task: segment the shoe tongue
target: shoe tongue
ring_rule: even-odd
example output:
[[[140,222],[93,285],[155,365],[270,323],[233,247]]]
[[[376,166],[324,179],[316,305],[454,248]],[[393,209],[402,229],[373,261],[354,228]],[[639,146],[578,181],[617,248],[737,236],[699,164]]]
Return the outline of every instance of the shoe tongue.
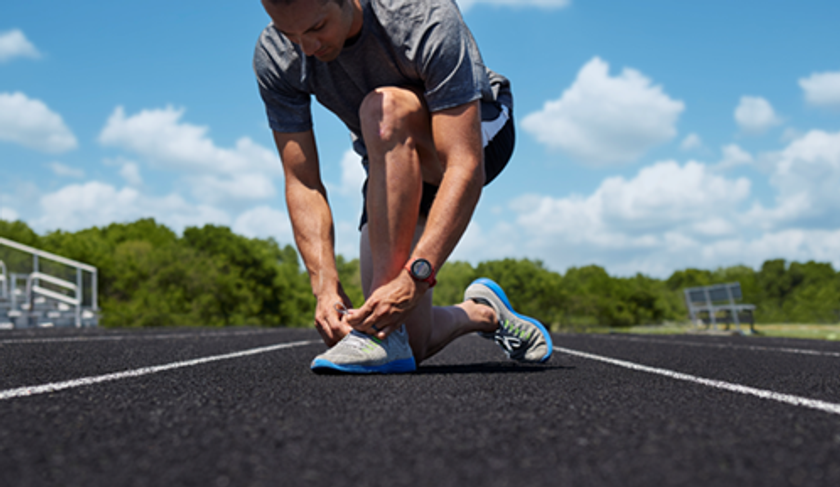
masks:
[[[367,343],[373,339],[369,336],[356,330],[352,330],[350,334],[346,338],[347,344],[359,348],[363,347]]]

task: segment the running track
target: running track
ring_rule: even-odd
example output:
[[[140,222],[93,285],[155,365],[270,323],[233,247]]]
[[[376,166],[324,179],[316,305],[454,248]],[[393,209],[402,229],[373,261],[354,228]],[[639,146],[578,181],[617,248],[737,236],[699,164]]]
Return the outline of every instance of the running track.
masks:
[[[840,343],[748,337],[587,335],[554,335],[555,355],[545,366],[510,364],[492,343],[473,336],[462,339],[409,376],[317,376],[308,371],[309,360],[323,349],[314,331],[286,329],[176,330],[128,331],[90,330],[11,331],[0,335],[0,486],[172,486],[387,485],[480,486],[840,485]]]

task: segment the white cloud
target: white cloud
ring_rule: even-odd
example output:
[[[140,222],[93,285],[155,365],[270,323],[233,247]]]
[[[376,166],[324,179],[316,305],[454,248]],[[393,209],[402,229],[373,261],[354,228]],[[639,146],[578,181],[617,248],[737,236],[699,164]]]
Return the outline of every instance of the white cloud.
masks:
[[[41,100],[31,99],[22,93],[0,93],[0,140],[19,144],[29,148],[49,153],[60,153],[69,151],[76,148],[78,144],[75,137],[65,124],[61,116],[53,112]]]
[[[840,230],[790,229],[776,232],[768,232],[754,238],[742,238],[713,242],[702,247],[702,267],[710,268],[726,265],[742,264],[757,268],[766,260],[782,258],[791,261],[805,261],[812,260],[832,263],[835,268],[840,267],[840,255],[837,251],[840,246]]]
[[[520,254],[539,257],[556,269],[596,262],[608,265],[617,272],[653,272],[650,262],[633,270],[627,264],[635,259],[688,249],[699,249],[702,243],[737,235],[737,209],[749,198],[751,183],[746,178],[728,179],[715,173],[702,163],[692,162],[680,165],[673,161],[664,161],[644,168],[632,179],[617,177],[608,178],[589,196],[574,195],[563,198],[537,195],[523,196],[512,202],[512,209],[518,214],[516,223],[520,230],[509,231],[508,235],[524,235],[523,241],[514,246]]]
[[[12,221],[16,221],[19,217],[18,213],[14,210],[10,208],[6,207],[0,207],[0,220]]]
[[[689,151],[703,147],[702,139],[695,133],[691,133],[683,139],[680,145],[680,149],[684,151]]]
[[[128,222],[147,217],[153,217],[177,231],[183,230],[186,226],[212,223],[225,225],[229,224],[230,219],[226,212],[204,205],[192,205],[177,195],[158,197],[144,195],[134,188],[118,188],[95,180],[84,184],[72,184],[41,197],[41,216],[33,221],[33,227],[40,230],[62,229],[72,231],[93,226],[103,226],[115,222]]]
[[[49,164],[48,165],[55,175],[63,177],[83,178],[85,174],[84,169],[71,167],[62,163],[56,161]]]
[[[766,228],[797,226],[827,229],[837,228],[840,223],[840,181],[840,132],[830,133],[814,129],[793,142],[781,152],[767,155],[765,163],[772,164],[771,184],[778,189],[776,207],[767,209],[757,204],[748,215],[755,220],[763,222]]]
[[[342,175],[341,180],[341,185],[338,189],[339,194],[344,196],[358,199],[359,204],[361,204],[361,190],[364,182],[367,176],[361,161],[361,157],[352,150],[347,150],[342,157],[341,164]]]
[[[639,272],[665,277],[676,269],[689,267],[710,268],[740,264],[756,267],[767,259],[816,260],[840,265],[840,191],[840,134],[814,130],[791,142],[781,151],[755,157],[735,144],[724,146],[722,160],[712,167],[694,161],[681,164],[671,161],[660,162],[644,168],[632,178],[610,177],[590,194],[557,198],[545,195],[525,195],[511,202],[511,207],[517,216],[514,228],[505,232],[515,255],[541,259],[556,270],[593,263],[605,266],[612,273],[627,275]],[[758,164],[769,170],[771,186],[777,191],[775,204],[768,207],[751,200],[751,180],[727,177],[717,170],[740,164]]]
[[[774,126],[779,125],[782,121],[775,112],[772,106],[766,99],[759,97],[743,96],[740,100],[739,104],[734,113],[734,117],[740,128],[747,133],[756,134],[761,134]]]
[[[280,172],[279,161],[273,152],[255,143],[247,137],[239,139],[233,149],[219,148],[207,135],[209,128],[180,122],[185,110],[168,107],[164,109],[145,110],[127,118],[123,107],[117,107],[110,117],[100,135],[99,140],[103,145],[117,147],[134,152],[147,158],[150,162],[162,164],[169,168],[188,170],[199,169],[217,173],[232,173],[245,170],[259,170],[276,174]]]
[[[229,199],[244,201],[263,200],[271,198],[277,194],[274,184],[270,178],[261,173],[247,173],[224,175],[207,174],[186,178],[192,184],[192,193],[198,200],[215,204],[222,203]]]
[[[128,161],[124,161],[119,172],[120,176],[131,186],[140,186],[144,183],[140,172],[139,167],[136,163]]]
[[[753,156],[736,144],[730,144],[722,147],[722,159],[715,168],[718,169],[723,170],[742,165],[747,165],[753,163]]]
[[[36,47],[27,39],[23,32],[18,29],[5,32],[0,32],[0,63],[5,62],[17,57],[39,58],[40,54]]]
[[[257,199],[270,198],[276,194],[273,179],[282,173],[279,160],[275,153],[246,137],[240,138],[231,149],[218,147],[207,135],[208,128],[181,122],[184,110],[168,107],[164,109],[144,110],[133,116],[126,116],[123,107],[116,107],[99,136],[100,143],[130,151],[148,160],[152,165],[164,169],[178,171],[187,171],[201,176],[186,178],[193,185],[193,194],[205,202],[217,203],[227,199],[251,201]]]
[[[830,107],[840,107],[840,72],[827,72],[823,73],[813,73],[810,77],[800,79],[799,84],[804,92],[806,101],[810,104],[815,106]]]
[[[502,239],[497,236],[515,234],[518,230],[515,225],[503,220],[496,221],[493,227],[487,232],[479,222],[472,220],[450,257],[449,261],[466,261],[476,264],[482,261],[508,258],[518,254],[517,243],[514,239]],[[492,241],[492,245],[487,244]]]
[[[457,0],[458,4],[462,11],[466,11],[475,5],[481,4],[485,4],[497,6],[523,7],[556,8],[563,8],[571,4],[571,0]]]
[[[604,165],[635,161],[650,149],[673,138],[677,133],[675,125],[685,103],[671,99],[659,86],[653,86],[650,79],[634,69],[625,68],[618,77],[610,77],[608,64],[596,56],[580,70],[574,84],[564,92],[560,99],[546,102],[542,110],[528,115],[522,121],[523,128],[549,147],[561,149],[577,160],[594,165]]]
[[[252,238],[265,238],[272,237],[281,244],[286,244],[293,243],[293,236],[291,224],[286,211],[272,208],[268,206],[259,206],[243,213],[236,218],[232,227],[233,232]]]

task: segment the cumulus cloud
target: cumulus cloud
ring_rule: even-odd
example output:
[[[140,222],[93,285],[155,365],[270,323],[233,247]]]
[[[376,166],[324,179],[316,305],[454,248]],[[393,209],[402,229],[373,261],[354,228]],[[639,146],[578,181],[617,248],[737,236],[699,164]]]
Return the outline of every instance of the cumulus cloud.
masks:
[[[249,210],[239,215],[235,220],[231,230],[237,233],[252,238],[266,238],[271,237],[281,243],[293,243],[293,235],[290,221],[287,212],[264,205]]]
[[[191,183],[193,196],[199,200],[215,204],[222,203],[229,199],[240,200],[264,200],[276,196],[276,187],[270,178],[263,174],[252,172],[250,173],[236,173],[223,176],[208,174],[185,178]]]
[[[56,161],[49,164],[48,165],[55,175],[62,177],[83,178],[85,174],[84,170],[80,168],[75,168]]]
[[[767,232],[752,238],[736,238],[709,243],[699,249],[702,266],[708,268],[724,265],[742,264],[757,268],[766,260],[782,258],[791,261],[804,261],[813,260],[832,263],[836,269],[840,266],[840,255],[837,251],[840,246],[840,230],[788,229],[774,232]]]
[[[230,219],[226,212],[204,205],[193,205],[176,194],[160,197],[144,195],[134,188],[119,188],[95,180],[87,183],[68,185],[54,192],[42,196],[40,202],[42,216],[32,223],[35,228],[43,230],[51,230],[59,228],[72,231],[93,226],[103,226],[115,222],[127,222],[146,217],[152,217],[178,231],[190,225],[202,225],[206,223],[229,224]]]
[[[542,110],[528,115],[522,121],[523,128],[549,147],[561,149],[580,162],[595,165],[605,165],[635,161],[650,149],[673,138],[677,133],[675,125],[684,108],[683,102],[672,99],[640,72],[626,67],[618,77],[610,77],[608,63],[597,57],[587,63],[580,71],[573,85],[565,91],[559,99],[546,102]]]
[[[746,151],[736,144],[730,144],[722,147],[722,159],[715,168],[723,170],[738,166],[751,164],[754,160],[751,154]]]
[[[782,151],[767,155],[765,163],[771,164],[772,170],[770,182],[778,191],[776,206],[768,209],[758,205],[751,211],[750,216],[770,228],[779,227],[801,226],[825,229],[836,228],[840,223],[840,194],[837,190],[840,185],[840,132],[830,133],[819,130],[813,130],[792,142]]]
[[[799,84],[804,92],[806,101],[810,104],[815,106],[840,108],[840,72],[825,72],[823,73],[813,73],[810,77],[800,79]]]
[[[528,242],[520,251],[541,256],[554,267],[561,269],[576,263],[597,261],[605,256],[629,260],[632,256],[658,252],[667,249],[694,248],[701,242],[733,235],[737,223],[727,216],[734,215],[733,209],[744,203],[750,195],[751,183],[746,178],[728,179],[711,171],[706,165],[696,162],[681,165],[673,161],[664,161],[644,168],[632,179],[617,177],[607,178],[590,196],[574,195],[562,198],[540,195],[523,196],[513,202],[512,208],[517,214],[516,223],[524,234]]]
[[[571,4],[571,0],[456,0],[462,11],[466,11],[472,7],[479,4],[484,4],[498,6],[523,7],[556,8],[563,8]]]
[[[625,275],[640,272],[665,277],[678,268],[692,267],[709,268],[740,264],[758,266],[767,259],[818,260],[840,265],[840,191],[840,132],[813,130],[792,141],[782,151],[754,156],[734,143],[722,148],[722,161],[714,165],[665,161],[643,168],[633,178],[610,177],[590,194],[557,198],[545,195],[525,195],[512,202],[516,227],[506,234],[522,236],[514,244],[516,255],[541,258],[554,269],[562,270],[570,266],[594,263],[606,266],[611,272]],[[770,185],[776,190],[776,202],[768,207],[752,200],[750,179],[728,177],[718,170],[743,164],[760,164],[770,172]]]
[[[684,151],[689,151],[703,147],[702,139],[695,133],[691,133],[683,139],[680,145],[680,149]]]
[[[743,96],[740,100],[739,104],[734,113],[734,117],[740,128],[745,132],[753,134],[760,134],[765,132],[774,126],[779,125],[782,121],[775,112],[772,106],[766,99],[759,97]]]
[[[119,172],[120,176],[131,186],[139,186],[143,184],[143,180],[140,171],[139,166],[133,162],[127,161],[123,163]]]
[[[361,157],[352,150],[347,150],[344,154],[341,161],[341,168],[342,172],[341,185],[338,189],[339,193],[347,197],[358,197],[361,203],[361,189],[366,178],[366,173],[361,162]]]
[[[202,174],[187,179],[193,186],[193,194],[204,202],[217,203],[225,199],[240,200],[251,200],[269,198],[276,194],[273,179],[281,174],[281,166],[275,153],[246,137],[240,138],[232,149],[219,147],[207,135],[209,128],[182,122],[184,110],[167,107],[163,109],[144,110],[132,116],[127,116],[123,107],[117,107],[109,118],[99,137],[100,144],[121,148],[140,156],[154,166],[162,169]]]
[[[26,37],[23,32],[18,29],[15,29],[10,31],[0,32],[0,63],[6,62],[17,57],[40,58],[40,53],[37,49]]]
[[[10,208],[6,207],[0,207],[0,220],[12,221],[16,221],[19,217],[18,213],[14,210]]]
[[[29,98],[21,92],[13,93],[0,93],[0,141],[12,142],[40,151],[50,153],[62,153],[75,149],[78,145],[75,136],[65,124],[61,116],[49,109],[46,104],[39,100]]]

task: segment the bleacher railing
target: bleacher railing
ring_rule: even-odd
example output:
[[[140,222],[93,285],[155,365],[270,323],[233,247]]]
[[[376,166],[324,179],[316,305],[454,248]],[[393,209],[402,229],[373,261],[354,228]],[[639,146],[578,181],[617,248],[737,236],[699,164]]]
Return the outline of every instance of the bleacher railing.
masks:
[[[749,312],[750,326],[750,331],[755,333],[753,313],[756,307],[751,304],[738,304],[743,297],[739,281],[722,284],[684,289],[685,300],[691,322],[696,323],[702,322],[701,313],[705,313],[712,328],[717,331],[718,320],[717,313],[723,311],[725,320],[733,319],[736,331],[741,332],[739,312]],[[729,324],[727,320],[727,329]]]
[[[77,328],[85,324],[97,325],[98,303],[97,268],[89,265],[31,247],[0,237],[0,245],[31,255],[31,272],[9,272],[13,265],[0,261],[0,269],[2,273],[0,280],[0,299],[9,303],[8,318],[13,319],[34,316],[34,306],[40,297],[42,302],[51,301],[61,309],[74,311],[74,323]],[[64,276],[56,276],[44,267],[56,268],[55,264],[61,264]],[[89,300],[85,299],[85,273],[90,275],[90,290]],[[43,321],[48,323],[50,318],[46,317]],[[56,311],[48,314],[62,314]],[[67,280],[69,274],[75,275]],[[18,284],[23,283],[23,290]]]

